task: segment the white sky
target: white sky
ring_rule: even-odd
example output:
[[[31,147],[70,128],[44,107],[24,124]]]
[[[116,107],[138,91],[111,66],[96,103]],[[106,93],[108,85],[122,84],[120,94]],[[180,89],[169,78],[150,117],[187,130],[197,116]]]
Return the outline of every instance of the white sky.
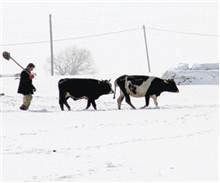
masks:
[[[153,27],[172,30],[182,32],[191,32],[209,34],[218,34],[218,11],[217,4],[210,1],[194,1],[195,3],[182,3],[174,3],[175,1],[168,3],[164,3],[156,1],[138,3],[134,1],[130,3],[114,3],[110,1],[107,3],[71,3],[66,1],[59,3],[33,3],[9,3],[1,3],[1,17],[0,21],[1,39],[0,45],[14,43],[32,42],[49,40],[49,14],[52,13],[53,29],[53,38],[58,39],[118,31],[126,29],[140,28],[140,30],[87,39],[71,40],[59,42],[54,42],[54,55],[67,47],[76,46],[89,49],[91,52],[99,73],[109,74],[109,75],[118,73],[123,74],[127,73],[138,74],[148,74],[143,32],[141,28],[144,23],[147,28],[147,35],[150,61],[153,73],[162,73],[168,68],[175,66],[180,62],[193,63],[218,62],[218,37],[212,36],[199,36],[183,34],[177,34],[173,32],[159,31],[148,28]],[[45,68],[50,67],[46,61],[50,54],[50,48],[49,43],[40,44],[0,46],[0,52],[9,51],[12,57],[25,66],[30,62],[34,62],[36,66],[36,72],[41,74],[46,73],[51,74]],[[8,62],[1,57],[0,59],[1,73],[9,73],[20,72],[20,69],[10,61]]]

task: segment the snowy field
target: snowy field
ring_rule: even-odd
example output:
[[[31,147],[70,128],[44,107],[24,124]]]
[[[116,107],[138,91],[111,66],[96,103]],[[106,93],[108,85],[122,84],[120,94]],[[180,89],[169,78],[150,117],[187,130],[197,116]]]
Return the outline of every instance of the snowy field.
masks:
[[[97,102],[97,112],[91,108],[87,111],[82,110],[86,107],[86,100],[74,101],[68,100],[73,111],[60,111],[58,103],[57,80],[40,83],[34,80],[37,90],[29,111],[18,111],[23,97],[16,93],[18,81],[11,78],[1,79],[5,96],[0,96],[1,108],[1,125],[2,171],[4,181],[189,181],[198,181],[217,180],[218,140],[219,85],[190,85],[178,86],[181,93],[163,93],[158,99],[160,108],[156,109],[151,99],[149,109],[142,109],[133,110],[123,101],[122,110],[117,110],[116,100],[112,99],[113,95],[102,96]],[[139,99],[132,98],[133,105],[141,108],[144,104],[144,98]]]

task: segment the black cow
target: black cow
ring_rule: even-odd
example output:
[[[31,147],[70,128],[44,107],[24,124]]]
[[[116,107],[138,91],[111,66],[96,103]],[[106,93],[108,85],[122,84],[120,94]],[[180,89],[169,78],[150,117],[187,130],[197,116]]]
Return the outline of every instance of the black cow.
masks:
[[[158,107],[157,97],[163,92],[165,91],[172,92],[179,92],[179,91],[173,79],[169,80],[161,79],[156,77],[139,75],[123,75],[116,79],[114,84],[115,84],[114,98],[115,98],[116,90],[116,86],[119,86],[120,90],[120,95],[118,99],[117,100],[118,105],[118,109],[121,109],[121,104],[125,96],[126,103],[127,102],[132,108],[136,109],[135,108],[132,104],[130,98],[130,96],[137,97],[145,97],[146,104],[141,108],[146,108],[149,104],[149,97],[153,98],[156,107]]]
[[[87,99],[87,104],[86,109],[90,108],[91,103],[94,108],[96,111],[96,105],[95,100],[99,98],[101,95],[114,93],[113,92],[111,85],[110,80],[100,80],[81,78],[65,78],[67,79],[63,79],[59,80],[58,84],[59,92],[59,102],[61,110],[64,110],[64,103],[68,109],[69,110],[71,109],[67,101],[68,98],[72,98],[74,100],[83,99]]]

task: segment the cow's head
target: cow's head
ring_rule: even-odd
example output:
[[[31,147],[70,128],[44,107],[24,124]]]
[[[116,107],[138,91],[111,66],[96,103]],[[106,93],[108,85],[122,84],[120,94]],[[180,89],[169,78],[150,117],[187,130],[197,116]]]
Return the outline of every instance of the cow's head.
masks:
[[[112,83],[111,85],[110,80],[101,80],[100,83],[101,89],[102,87],[102,92],[105,94],[110,94],[114,93],[113,89],[112,88]]]
[[[177,92],[178,94],[179,90],[180,89],[178,89],[176,84],[174,80],[175,79],[167,79],[163,81],[166,83],[166,91],[173,92]]]

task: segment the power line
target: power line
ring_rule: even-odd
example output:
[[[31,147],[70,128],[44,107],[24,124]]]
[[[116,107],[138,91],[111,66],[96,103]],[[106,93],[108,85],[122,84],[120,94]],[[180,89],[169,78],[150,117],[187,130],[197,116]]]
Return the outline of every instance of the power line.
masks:
[[[177,31],[166,29],[159,28],[153,27],[148,27],[149,29],[157,31],[161,31],[175,33],[179,34],[192,35],[199,36],[214,37],[219,37],[219,35],[217,34],[209,34],[203,33],[189,32]]]
[[[91,34],[82,36],[70,37],[59,39],[55,39],[52,41],[57,42],[72,40],[81,39],[85,39],[89,38],[98,37],[107,36],[115,34],[119,34],[121,33],[135,31],[143,29],[141,28],[130,28],[132,29],[127,29],[116,31],[108,32],[97,34]],[[179,34],[191,35],[196,36],[214,37],[219,37],[219,35],[217,34],[209,34],[203,33],[191,32],[177,31],[168,29],[164,29],[155,27],[146,27],[146,29],[154,30],[156,31],[169,32]],[[48,43],[51,41],[47,40],[42,40],[44,41],[38,41],[26,42],[14,43],[0,44],[0,46],[14,46],[25,45],[42,44]]]
[[[38,44],[48,43],[49,41],[50,40],[46,41],[37,41],[27,42],[13,43],[4,44],[0,44],[0,46],[14,46],[25,45]]]
[[[62,41],[72,40],[79,39],[83,39],[87,38],[98,37],[110,35],[115,34],[127,32],[140,30],[140,28],[135,28],[131,29],[127,29],[118,31],[109,32],[98,34],[85,35],[85,36],[72,37],[60,39],[53,40],[57,42]]]
[[[117,34],[121,33],[134,31],[141,30],[141,28],[134,28],[132,29],[126,29],[118,31],[107,32],[98,34],[93,34],[81,36],[71,37],[59,39],[54,39],[53,41],[55,42],[66,41],[70,40],[83,39],[97,37],[106,36],[110,35]],[[16,43],[0,44],[0,46],[12,46],[23,45],[38,44],[49,43],[49,40],[44,40],[46,41],[38,41],[28,42]]]

